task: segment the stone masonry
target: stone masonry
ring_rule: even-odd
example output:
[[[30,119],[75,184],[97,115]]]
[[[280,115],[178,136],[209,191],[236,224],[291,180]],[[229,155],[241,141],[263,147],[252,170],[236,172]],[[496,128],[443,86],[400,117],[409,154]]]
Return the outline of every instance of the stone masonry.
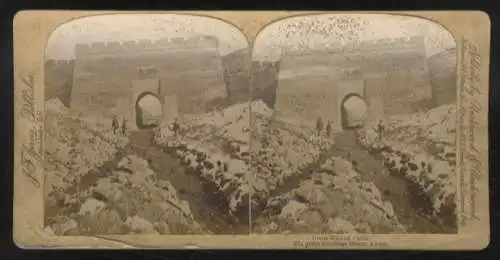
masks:
[[[136,42],[115,42],[84,44],[77,44],[76,49],[70,105],[70,111],[85,116],[96,118],[109,118],[115,115],[125,118],[134,123],[136,98],[142,93],[141,88],[151,93],[151,86],[155,89],[154,94],[162,101],[176,97],[178,109],[180,114],[205,112],[205,103],[217,97],[223,97],[227,95],[223,77],[217,39],[209,36],[197,36],[199,37],[162,39],[155,42],[143,40]],[[139,73],[140,68],[153,68],[157,74],[154,78],[141,79]]]
[[[369,110],[368,120],[375,120],[387,116],[408,113],[420,109],[419,105],[422,100],[431,99],[431,89],[423,39],[419,37],[401,39],[362,42],[359,46],[346,46],[342,49],[327,51],[296,54],[286,54],[281,60],[280,77],[277,84],[275,111],[284,120],[292,120],[307,126],[313,126],[320,115],[325,122],[330,120],[334,129],[342,130],[340,109],[343,98],[350,94],[356,94],[364,98]],[[284,72],[289,76],[281,76]]]

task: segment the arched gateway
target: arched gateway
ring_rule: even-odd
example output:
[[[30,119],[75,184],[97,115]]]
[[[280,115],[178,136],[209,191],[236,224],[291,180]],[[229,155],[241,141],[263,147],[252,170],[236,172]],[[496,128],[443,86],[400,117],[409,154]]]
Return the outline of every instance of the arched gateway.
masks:
[[[363,97],[356,93],[351,93],[346,95],[343,99],[341,103],[341,122],[343,130],[348,130],[358,128],[364,126],[367,118],[368,110],[367,106]]]
[[[135,117],[136,124],[139,129],[144,129],[151,128],[157,126],[160,122],[162,118],[163,114],[162,104],[158,96],[151,92],[142,92],[137,98],[135,103],[136,119]]]

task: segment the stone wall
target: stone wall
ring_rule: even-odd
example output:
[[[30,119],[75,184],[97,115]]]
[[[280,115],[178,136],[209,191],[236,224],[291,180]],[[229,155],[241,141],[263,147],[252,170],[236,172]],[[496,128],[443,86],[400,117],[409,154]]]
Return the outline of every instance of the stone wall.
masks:
[[[322,112],[321,116],[335,122],[339,125],[339,119],[333,114],[338,114],[337,86],[336,82],[344,81],[348,78],[363,78],[365,87],[365,96],[370,110],[377,110],[376,114],[383,116],[410,113],[419,109],[422,100],[430,99],[432,95],[423,39],[419,36],[406,39],[386,40],[363,42],[356,47],[346,46],[339,50],[335,50],[295,54],[289,53],[282,57],[280,67],[280,76],[278,80],[275,109],[279,115],[292,115],[309,124],[313,124],[312,115]],[[331,106],[329,110],[320,109],[322,103]],[[379,107],[371,109],[370,104]]]
[[[279,61],[275,62],[252,62],[252,73],[250,82],[252,87],[251,99],[256,100],[261,99],[269,108],[274,108],[276,100],[276,93],[278,81],[278,77],[280,68],[280,62]]]
[[[110,117],[114,114],[126,117],[132,117],[130,108],[134,105],[132,86],[131,82],[139,77],[138,67],[150,67],[156,69],[160,85],[159,96],[165,96],[178,95],[180,113],[194,113],[203,112],[205,103],[214,98],[226,95],[221,63],[217,47],[217,41],[214,37],[198,37],[159,40],[155,42],[148,41],[128,42],[120,43],[116,42],[84,44],[77,44],[76,49],[76,55],[70,106],[71,110],[84,116],[99,117]]]
[[[83,59],[97,56],[101,57],[108,56],[112,57],[119,54],[128,55],[135,53],[143,54],[148,51],[154,52],[160,50],[194,50],[210,48],[218,49],[218,43],[217,38],[210,36],[197,36],[195,37],[171,38],[164,38],[156,41],[148,40],[131,41],[121,42],[97,42],[89,44],[77,44],[75,48],[75,55],[77,59]]]
[[[324,100],[329,95],[336,95],[332,89],[345,68],[359,70],[365,82],[366,102],[374,115],[386,115],[412,112],[422,107],[420,100],[432,98],[430,106],[456,102],[456,49],[451,49],[425,60],[423,39],[418,37],[405,39],[374,41],[362,43],[358,46],[350,45],[320,53],[311,52],[298,55],[291,53],[285,54],[279,62],[252,62],[253,73],[249,81],[247,63],[250,58],[247,48],[220,58],[216,49],[217,41],[210,37],[196,37],[170,40],[109,43],[80,44],[76,47],[77,57],[75,61],[61,61],[47,60],[45,67],[45,99],[59,97],[63,103],[78,113],[104,115],[128,113],[133,103],[131,80],[138,78],[137,67],[156,67],[160,84],[161,96],[178,96],[179,110],[185,113],[201,112],[215,106],[225,106],[248,99],[251,91],[252,99],[262,99],[271,108],[276,107],[277,112],[288,109],[285,96],[302,96],[313,89],[325,89],[327,95],[306,94],[310,109],[300,118],[305,118],[315,110],[315,100]],[[322,75],[299,75],[302,70],[311,67],[322,67],[329,72]],[[295,74],[294,78],[278,77],[283,74]]]
[[[430,75],[431,83],[433,91],[433,102],[437,105],[439,105],[455,103],[457,99],[457,57],[456,48],[452,48],[445,51],[432,56],[428,60]]]
[[[45,88],[44,92],[45,100],[55,98],[59,98],[65,106],[69,106],[71,95],[71,89],[73,78],[74,60],[46,60],[44,68],[45,72],[44,71],[45,76],[44,81]]]
[[[303,76],[293,77],[295,78],[280,79],[276,94],[275,110],[277,117],[284,121],[288,121],[305,126],[314,127],[318,116],[322,118],[324,122],[331,122],[333,129],[341,130],[340,109],[340,102],[341,96],[348,93],[342,93],[334,82],[347,82],[352,81],[358,84],[363,84],[359,78],[349,78],[345,74],[332,72],[330,75],[316,75],[315,77]]]
[[[248,48],[246,48],[241,50],[231,53],[222,57],[222,65],[224,69],[224,79],[227,89],[227,95],[231,98],[228,101],[229,104],[232,104],[240,102],[247,102],[250,98],[250,90],[248,77],[249,75],[249,66],[250,52]]]

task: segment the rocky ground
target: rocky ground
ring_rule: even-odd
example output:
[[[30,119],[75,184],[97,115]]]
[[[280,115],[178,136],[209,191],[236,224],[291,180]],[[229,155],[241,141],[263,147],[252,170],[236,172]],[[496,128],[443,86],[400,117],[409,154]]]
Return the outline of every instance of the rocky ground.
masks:
[[[455,105],[444,105],[425,112],[421,112],[408,116],[394,117],[387,123],[383,124],[385,129],[382,138],[378,137],[374,127],[368,127],[360,132],[360,143],[373,154],[379,154],[381,158],[392,174],[402,176],[419,187],[422,193],[428,197],[432,204],[431,214],[437,218],[449,230],[456,230],[456,217],[455,213],[456,203],[455,197],[456,193],[456,152]]]
[[[258,207],[253,207],[254,232],[283,233],[281,232],[304,233],[313,230],[320,232],[349,233],[355,232],[370,233],[456,233],[454,191],[454,112],[452,106],[445,106],[423,113],[419,113],[408,116],[391,118],[384,132],[384,138],[379,142],[373,126],[368,126],[366,130],[348,131],[335,134],[329,138],[324,133],[318,138],[313,138],[313,133],[276,122],[271,119],[260,118],[261,125],[254,122],[256,132],[252,146],[252,165],[256,170],[256,178],[261,178],[267,185],[267,191]]]
[[[108,160],[114,157],[116,152],[128,143],[128,138],[125,136],[114,136],[106,126],[87,121],[70,114],[65,106],[57,98],[46,101],[44,122],[45,140],[44,144],[46,165],[45,173],[45,190],[48,195],[54,192],[61,192],[73,185],[80,182],[83,175],[90,171],[94,170]]]
[[[253,231],[257,233],[381,233],[400,233],[405,231],[405,227],[401,225],[391,203],[384,200],[379,190],[372,181],[362,181],[359,173],[354,168],[352,163],[338,157],[331,157],[305,180],[301,181],[296,188],[269,199],[265,208],[258,218]]]
[[[391,202],[382,196],[372,179],[362,177],[349,160],[342,159],[344,155],[335,151],[335,135],[323,133],[319,136],[309,129],[274,120],[272,111],[262,101],[254,101],[251,106],[251,110],[247,111],[249,104],[243,104],[220,111],[185,120],[182,124],[183,127],[176,138],[169,125],[162,126],[156,135],[156,143],[174,155],[195,173],[212,186],[215,192],[221,195],[225,203],[222,210],[239,219],[240,226],[248,222],[249,209],[251,209],[253,232],[291,232],[313,230],[320,232],[370,232],[384,233],[401,232],[406,229],[400,222],[392,207]],[[252,132],[248,134],[248,122],[250,114]]]
[[[179,132],[172,131],[172,122],[168,122],[152,130],[144,130],[116,138],[104,125],[71,116],[61,104],[49,100],[46,115],[46,154],[48,160],[46,183],[46,222],[55,234],[198,233],[248,233],[250,224],[254,233],[303,233],[310,232],[347,233],[399,233],[404,232],[431,233],[456,232],[453,222],[454,198],[453,186],[454,170],[454,128],[452,107],[441,107],[426,113],[391,119],[381,140],[370,125],[365,130],[317,134],[314,130],[275,120],[272,111],[261,101],[233,105],[227,109],[181,119]]]
[[[310,140],[307,132],[288,124],[272,121],[272,111],[261,100],[250,103],[239,104],[220,111],[216,111],[191,118],[185,118],[177,136],[175,136],[170,124],[165,124],[158,129],[156,135],[156,144],[164,147],[165,151],[176,156],[187,167],[200,176],[203,181],[209,183],[216,194],[223,198],[222,211],[238,219],[240,225],[248,225],[250,208],[254,211],[259,210],[266,205],[269,197],[275,191],[277,186],[283,185],[291,176],[303,174],[303,170],[310,164],[316,162],[325,143],[316,143]],[[279,125],[274,131],[259,135],[260,130],[270,123]],[[257,137],[261,142],[255,141]],[[250,128],[254,129],[251,134]],[[261,144],[267,142],[265,146]]]
[[[350,152],[362,157],[362,151],[357,152],[350,147],[351,143],[341,144],[339,142],[351,141],[355,146],[355,139],[338,133],[328,134],[324,131],[318,135],[313,129],[293,126],[289,123],[278,122],[271,117],[256,115],[254,125],[252,152],[252,165],[255,170],[255,177],[267,185],[266,193],[261,196],[260,204],[253,208],[253,233],[306,233],[310,232],[345,233],[400,233],[405,231],[405,226],[401,224],[390,201],[385,198],[374,182],[374,178],[361,171],[370,170],[375,166],[368,163],[359,170],[358,163],[351,160]],[[346,148],[346,153],[340,152],[339,147]]]
[[[198,175],[202,181],[206,183],[214,196],[222,197],[219,207],[221,211],[236,218],[243,225],[247,225],[249,202],[249,194],[264,188],[249,182],[249,165],[250,161],[249,150],[249,103],[236,105],[224,110],[211,112],[200,116],[189,118],[184,118],[177,136],[172,132],[170,123],[163,125],[156,131],[155,144],[162,146],[165,151],[175,156],[192,172]]]
[[[87,121],[71,116],[58,100],[51,100],[47,102],[45,118],[45,155],[47,161],[45,183],[46,198],[45,203],[45,221],[47,230],[57,235],[135,234],[197,233],[204,232],[194,219],[187,202],[179,198],[177,190],[168,180],[160,178],[159,174],[151,169],[147,161],[124,149],[129,148],[128,137],[122,136],[114,136],[105,126],[93,125]]]

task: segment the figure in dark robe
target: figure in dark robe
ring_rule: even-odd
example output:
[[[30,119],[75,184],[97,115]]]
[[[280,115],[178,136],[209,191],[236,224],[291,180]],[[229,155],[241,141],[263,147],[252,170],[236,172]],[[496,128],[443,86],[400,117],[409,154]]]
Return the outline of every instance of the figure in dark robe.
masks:
[[[177,137],[179,130],[180,126],[179,125],[178,120],[179,119],[175,118],[173,123],[172,126],[172,131],[174,132],[174,136]]]
[[[116,135],[118,131],[119,127],[119,122],[117,116],[114,116],[113,120],[112,121],[112,131],[114,135]]]
[[[122,122],[121,131],[122,135],[126,135],[127,131],[127,123],[125,118],[123,118]]]
[[[378,137],[379,141],[382,141],[384,129],[383,121],[380,119],[378,123],[377,128]]]
[[[326,127],[326,133],[327,137],[330,137],[331,136],[332,128],[331,123],[329,120]]]

